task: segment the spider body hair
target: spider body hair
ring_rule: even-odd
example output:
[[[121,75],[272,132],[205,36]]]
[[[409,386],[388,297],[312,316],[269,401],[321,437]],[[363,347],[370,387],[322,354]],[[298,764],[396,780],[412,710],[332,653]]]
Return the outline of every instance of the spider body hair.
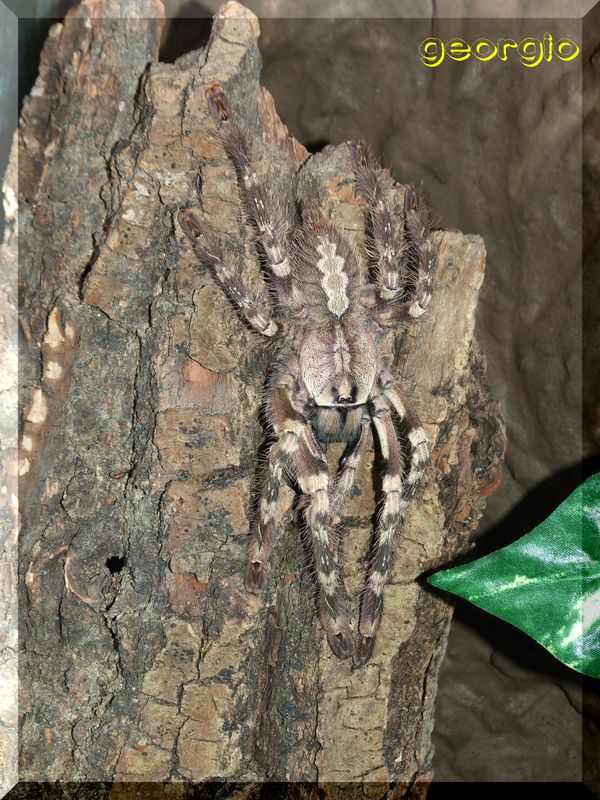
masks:
[[[296,487],[317,590],[317,611],[333,653],[362,667],[371,657],[383,611],[383,590],[390,573],[396,541],[408,505],[424,473],[428,459],[427,438],[413,404],[388,369],[378,347],[385,328],[400,325],[424,314],[429,304],[436,253],[425,209],[412,186],[404,186],[404,211],[401,236],[395,235],[379,172],[367,147],[351,144],[356,189],[366,208],[366,251],[372,282],[363,255],[311,201],[301,205],[301,220],[292,231],[282,206],[252,166],[248,134],[232,120],[229,102],[220,86],[213,86],[206,95],[225,151],[235,169],[242,203],[255,230],[257,249],[264,262],[266,284],[264,292],[249,292],[239,263],[233,261],[220,240],[205,227],[192,209],[181,209],[178,219],[200,262],[210,269],[245,322],[272,343],[272,361],[263,410],[272,436],[258,467],[255,504],[247,547],[246,590],[261,592],[267,581],[269,556],[276,531],[275,512],[281,487],[285,481]],[[344,580],[343,533],[339,521],[344,502],[351,495],[372,427],[379,442],[382,496],[376,512],[376,534],[369,558],[356,636],[350,630],[350,603]],[[329,442],[346,443],[335,478],[331,480],[325,450]],[[410,446],[407,458],[396,425],[401,425]]]

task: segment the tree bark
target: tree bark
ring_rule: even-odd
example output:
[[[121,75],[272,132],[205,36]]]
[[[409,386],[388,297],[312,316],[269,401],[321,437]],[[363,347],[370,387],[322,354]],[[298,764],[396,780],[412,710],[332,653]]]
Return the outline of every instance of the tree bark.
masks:
[[[205,89],[217,82],[224,86],[237,115],[256,136],[252,156],[283,197],[315,197],[362,249],[365,208],[353,191],[349,148],[342,144],[312,156],[287,134],[268,93],[259,85],[258,21],[235,1],[222,7],[207,47],[166,65],[156,61],[162,10],[158,0],[86,0],[49,34],[36,85],[23,111],[19,136],[22,415],[20,588],[21,780],[104,781],[127,782],[224,780],[252,787],[265,779],[334,787],[350,783],[371,795],[418,796],[431,779],[433,701],[452,610],[449,602],[427,588],[423,576],[464,552],[488,494],[497,486],[504,445],[503,425],[485,381],[485,363],[472,334],[485,257],[481,238],[440,230],[434,296],[428,315],[388,340],[434,445],[432,465],[409,511],[373,659],[361,670],[331,655],[316,619],[312,584],[286,492],[280,505],[280,529],[265,596],[250,596],[243,589],[244,551],[257,449],[264,434],[258,412],[267,361],[261,342],[242,325],[219,288],[197,263],[175,220],[178,208],[197,205],[211,229],[230,236],[252,282],[260,280],[251,231],[243,223],[236,182],[206,106]],[[357,595],[362,579],[375,502],[372,447],[345,519],[351,588]],[[402,189],[386,175],[388,199],[400,213]]]

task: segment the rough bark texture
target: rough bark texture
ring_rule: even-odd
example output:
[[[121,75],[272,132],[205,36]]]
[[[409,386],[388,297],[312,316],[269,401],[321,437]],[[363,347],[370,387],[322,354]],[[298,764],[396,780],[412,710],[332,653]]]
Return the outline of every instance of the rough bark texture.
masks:
[[[259,410],[266,355],[261,343],[243,327],[219,289],[196,263],[174,219],[179,207],[198,205],[211,228],[229,234],[254,279],[259,279],[251,232],[242,224],[235,177],[206,108],[204,90],[219,81],[247,127],[256,133],[257,167],[284,191],[317,197],[361,247],[364,208],[353,192],[348,147],[341,145],[311,156],[288,135],[259,79],[258,22],[236,2],[224,7],[206,47],[171,64],[157,63],[159,0],[130,0],[137,20],[107,20],[129,4],[86,0],[52,32],[43,55],[40,76],[24,110],[19,140],[23,364],[21,599],[22,780],[71,781],[302,781],[321,784],[370,783],[372,794],[418,794],[430,779],[432,713],[439,665],[443,655],[452,607],[425,587],[422,575],[455,557],[476,525],[486,496],[496,487],[504,446],[503,428],[486,386],[484,361],[473,338],[474,314],[486,258],[481,238],[440,231],[435,296],[428,316],[390,341],[435,447],[432,466],[409,514],[373,660],[358,671],[331,655],[316,620],[311,581],[285,493],[268,592],[261,598],[246,594],[242,581],[250,492],[261,437]],[[359,590],[374,506],[372,453],[359,477],[360,493],[347,509],[350,586]],[[399,205],[402,191],[389,180],[389,201]]]
[[[598,38],[584,21],[586,48],[574,62],[546,62],[543,69],[528,69],[509,61],[463,62],[427,69],[417,56],[417,44],[431,34],[446,42],[457,36],[470,43],[483,36],[522,39],[547,32],[581,41],[580,11],[575,3],[494,2],[474,0],[399,3],[392,0],[295,4],[305,19],[283,19],[290,0],[246,0],[256,14],[277,17],[261,21],[262,77],[291,133],[305,143],[338,143],[357,136],[367,139],[401,180],[424,185],[427,199],[444,228],[478,232],[486,242],[486,272],[477,307],[476,336],[487,356],[489,381],[506,420],[508,443],[502,485],[489,500],[477,531],[477,545],[482,555],[523,535],[544,520],[581,482],[582,433],[581,412],[584,406],[583,455],[598,453],[600,438],[598,336],[591,324],[583,341],[585,387],[582,395],[582,298],[591,322],[598,315],[597,291],[590,281],[581,288],[581,74],[588,74],[588,111],[584,119],[590,164],[595,162],[593,83],[598,74]],[[435,781],[582,781],[581,679],[526,635],[464,603],[458,603],[440,676],[433,733]],[[183,30],[190,48],[206,31],[199,25],[193,40],[190,20],[174,19],[162,50],[166,56],[180,44]],[[186,17],[218,0],[167,0],[167,8]],[[592,233],[599,217],[593,190],[588,188]],[[598,272],[596,254],[590,256],[590,275]],[[335,19],[311,19],[331,12]]]
[[[16,222],[17,198],[14,189],[17,181],[16,162],[9,164],[3,201],[8,218],[0,251],[0,385],[0,580],[0,798],[4,795],[18,779],[17,768],[18,736],[17,731],[18,655],[17,553],[18,519],[18,438],[17,429],[18,407],[17,306],[17,238]],[[0,10],[0,26],[4,21],[4,13]]]

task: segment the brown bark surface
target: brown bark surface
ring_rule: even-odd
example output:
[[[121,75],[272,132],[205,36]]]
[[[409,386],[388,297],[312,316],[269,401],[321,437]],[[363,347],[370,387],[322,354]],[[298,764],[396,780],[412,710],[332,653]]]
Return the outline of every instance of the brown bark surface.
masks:
[[[207,47],[168,65],[156,61],[161,11],[159,0],[87,0],[49,35],[38,80],[23,112],[19,141],[20,246],[23,427],[21,442],[21,780],[43,781],[285,781],[370,784],[369,793],[417,794],[431,778],[431,733],[436,684],[452,607],[426,587],[423,574],[451,561],[466,545],[488,495],[497,484],[504,445],[503,425],[486,385],[484,360],[473,338],[475,310],[486,258],[481,238],[438,231],[439,253],[431,311],[389,342],[434,446],[432,464],[408,516],[373,660],[359,671],[331,655],[316,619],[311,580],[286,491],[267,593],[257,598],[243,591],[244,547],[258,446],[264,434],[258,413],[268,354],[259,340],[244,327],[209,274],[198,266],[175,220],[178,208],[197,205],[210,228],[229,236],[253,280],[260,280],[251,231],[242,219],[235,178],[206,107],[205,88],[221,82],[243,124],[257,135],[252,150],[258,167],[285,196],[315,197],[362,248],[364,207],[353,191],[349,150],[344,144],[312,156],[288,135],[259,79],[258,21],[236,2],[223,7]],[[372,446],[345,517],[351,588],[360,590],[375,503]],[[402,189],[388,179],[389,200],[400,214]],[[107,19],[129,11],[139,19]]]

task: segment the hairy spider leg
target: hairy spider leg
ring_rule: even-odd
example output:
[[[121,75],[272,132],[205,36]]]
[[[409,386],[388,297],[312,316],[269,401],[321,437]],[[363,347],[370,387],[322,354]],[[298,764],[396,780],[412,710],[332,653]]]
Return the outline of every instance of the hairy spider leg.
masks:
[[[178,218],[200,261],[208,266],[242,316],[251,326],[267,337],[283,334],[286,354],[278,364],[278,373],[266,410],[276,438],[269,450],[266,468],[259,475],[259,510],[249,532],[246,587],[256,592],[265,586],[269,555],[275,531],[275,507],[283,480],[288,477],[300,487],[305,522],[311,541],[317,585],[319,616],[332,651],[340,657],[352,656],[356,665],[364,665],[371,655],[383,608],[383,588],[389,575],[396,536],[409,501],[424,470],[428,456],[426,437],[416,412],[388,371],[381,375],[374,395],[371,388],[379,363],[371,323],[384,327],[423,314],[430,302],[432,275],[436,254],[425,210],[412,187],[404,186],[403,234],[396,243],[381,177],[369,153],[358,145],[353,147],[357,191],[365,198],[370,226],[367,243],[368,254],[375,263],[375,283],[365,286],[353,249],[333,224],[326,221],[314,201],[302,204],[302,222],[290,239],[284,211],[254,170],[245,133],[231,118],[229,104],[220,86],[213,86],[207,93],[208,104],[216,120],[219,137],[236,172],[240,196],[258,236],[259,253],[264,253],[270,287],[276,290],[281,317],[274,318],[268,291],[253,295],[244,282],[240,263],[228,264],[220,238],[205,230],[193,210],[183,208]],[[335,524],[343,501],[351,495],[372,419],[384,458],[383,495],[360,610],[357,642],[349,632],[348,597],[344,584],[342,537],[337,535]],[[322,370],[330,367],[331,356],[341,358],[350,348],[350,340],[358,367],[351,375],[362,376],[362,405],[336,423],[328,409],[328,386],[323,390]],[[335,481],[331,482],[323,447],[317,437],[322,435],[347,442]],[[392,414],[404,423],[411,444],[410,465],[403,481],[403,455]],[[334,332],[343,344],[337,348],[329,342],[332,332],[322,327],[331,314],[338,318]],[[348,396],[349,387],[340,392],[337,372],[331,376],[332,398]],[[353,323],[341,316],[360,305]],[[314,400],[321,409],[314,429]]]
[[[408,437],[411,447],[411,453],[409,469],[406,479],[405,496],[410,500],[424,473],[429,460],[429,454],[428,439],[414,405],[402,392],[399,386],[389,373],[383,373],[381,382],[385,396],[398,416],[408,430]]]
[[[275,532],[275,510],[281,487],[284,480],[284,474],[288,453],[297,446],[296,442],[297,434],[291,431],[285,431],[278,440],[269,447],[267,466],[260,480],[261,485],[257,519],[251,526],[247,542],[247,558],[245,584],[246,589],[253,593],[261,591],[266,585],[268,570],[268,562]]]
[[[359,416],[358,431],[349,440],[340,459],[337,474],[330,492],[330,502],[332,518],[332,523],[336,528],[336,557],[339,570],[344,574],[345,564],[345,537],[339,527],[341,522],[341,509],[344,501],[352,495],[358,469],[362,461],[368,441],[368,433],[371,422],[370,414],[362,407],[355,407],[350,413]]]
[[[259,591],[266,583],[267,563],[275,530],[274,517],[275,507],[281,485],[286,474],[297,483],[302,494],[304,516],[311,543],[318,592],[317,603],[320,620],[331,648],[338,657],[344,658],[352,656],[354,644],[348,628],[348,598],[342,574],[335,556],[335,537],[331,521],[329,470],[325,454],[307,418],[294,407],[306,399],[302,394],[293,399],[291,382],[287,376],[282,376],[280,383],[274,386],[269,397],[268,414],[277,439],[270,447],[267,470],[263,472],[258,513],[258,524],[251,528],[247,549],[248,560],[246,575],[246,587],[251,591]]]
[[[307,421],[295,407],[290,397],[295,382],[290,374],[281,373],[275,379],[269,394],[266,406],[267,415],[278,439],[269,446],[266,468],[259,473],[259,483],[258,512],[250,528],[247,546],[246,588],[253,593],[263,589],[266,584],[268,564],[275,528],[274,515],[279,494],[286,472],[289,473],[290,456],[299,447],[298,440],[307,434]],[[303,395],[299,403],[306,399]]]
[[[395,243],[391,223],[391,213],[385,201],[382,185],[369,148],[362,143],[352,143],[351,147],[357,192],[365,200],[371,224],[371,233],[366,242],[368,255],[375,261],[376,283],[367,286],[365,292],[373,296],[374,315],[382,325],[389,325],[423,315],[431,299],[432,277],[436,255],[426,209],[411,185],[404,185],[404,216],[405,236],[400,243]],[[413,270],[416,274],[406,297],[405,284],[411,273],[402,267],[402,262],[408,265],[414,262]]]
[[[352,657],[354,650],[354,641],[349,630],[348,611],[349,601],[345,586],[342,572],[336,558],[334,531],[331,522],[331,513],[329,497],[329,476],[327,462],[323,451],[317,456],[303,444],[293,455],[293,473],[305,498],[305,519],[312,545],[318,590],[317,602],[320,621],[324,629],[330,646],[335,655],[341,658]]]
[[[407,296],[400,299],[375,298],[371,302],[373,315],[382,326],[390,326],[422,315],[426,311],[431,299],[432,277],[436,259],[436,250],[428,223],[426,209],[419,199],[413,187],[405,184],[404,213],[406,230],[407,258],[412,258],[416,263],[416,275]],[[372,293],[372,288],[368,287],[367,291]]]
[[[268,189],[265,181],[259,177],[250,160],[250,149],[244,132],[231,118],[228,100],[219,86],[215,85],[207,91],[208,104],[217,121],[219,136],[226,152],[236,171],[241,198],[252,222],[258,232],[258,239],[274,284],[280,298],[284,302],[290,300],[291,286],[291,272],[287,238],[288,230],[284,212]]]
[[[200,262],[209,268],[235,307],[250,326],[263,335],[271,338],[278,332],[278,326],[274,320],[271,305],[266,293],[253,294],[244,283],[241,264],[232,264],[224,258],[223,246],[219,238],[205,229],[195,213],[189,207],[180,211],[178,217],[182,230],[191,241],[194,251]]]
[[[392,384],[384,389],[384,394],[376,396],[373,401],[373,421],[380,445],[384,465],[382,486],[383,501],[377,522],[376,540],[369,566],[365,588],[362,595],[359,622],[359,634],[356,641],[354,661],[357,666],[362,666],[371,656],[383,611],[383,590],[388,579],[393,560],[397,535],[401,527],[406,509],[425,468],[428,458],[427,438],[413,407],[402,398],[399,387]],[[410,465],[406,479],[402,480],[402,451],[391,413],[390,403],[408,429],[408,437],[412,447]]]
[[[368,441],[368,433],[371,422],[371,418],[368,412],[359,407],[355,410],[362,415],[358,433],[354,439],[348,443],[340,459],[340,467],[331,492],[331,503],[332,513],[337,514],[344,500],[351,496],[355,481],[357,472],[365,452]]]
[[[370,149],[362,143],[352,143],[351,148],[356,188],[367,204],[367,209],[371,224],[371,230],[366,242],[367,253],[375,262],[376,281],[385,300],[396,297],[402,288],[401,262],[405,251],[405,241],[395,243],[393,235],[390,210],[384,198],[383,188],[378,174],[375,169]]]
[[[411,185],[405,185],[404,205],[405,223],[407,231],[407,237],[415,254],[417,271],[414,289],[409,299],[408,316],[413,317],[419,317],[425,312],[430,302],[432,294],[432,277],[436,259],[436,249],[434,245],[429,225],[427,211],[424,205],[419,199],[415,190]]]

